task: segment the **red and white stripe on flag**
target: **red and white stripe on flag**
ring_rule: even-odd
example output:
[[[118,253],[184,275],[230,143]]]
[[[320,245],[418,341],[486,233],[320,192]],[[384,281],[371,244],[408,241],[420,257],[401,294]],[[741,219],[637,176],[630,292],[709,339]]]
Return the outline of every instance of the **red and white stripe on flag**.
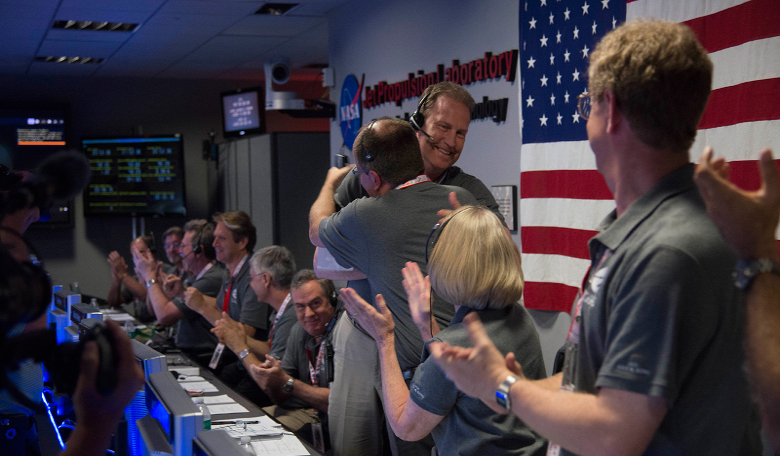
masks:
[[[759,177],[756,160],[760,149],[769,148],[780,154],[780,20],[780,3],[776,0],[709,0],[633,0],[626,3],[626,20],[649,17],[685,23],[693,29],[714,63],[713,91],[699,126],[699,132],[691,151],[691,159],[696,161],[705,145],[713,146],[716,156],[724,156],[731,164],[731,181],[744,188],[758,189]],[[520,218],[523,267],[526,280],[524,301],[527,308],[570,312],[575,295],[588,266],[587,240],[595,234],[597,225],[614,207],[612,196],[595,168],[595,161],[586,140],[527,143],[524,139],[521,151]],[[567,1],[572,15],[589,9],[598,10],[604,6],[605,0]],[[525,106],[529,81],[523,80],[519,101]],[[521,49],[523,49],[523,4],[521,0]],[[522,123],[537,122],[524,112]],[[527,64],[521,59],[521,79]]]

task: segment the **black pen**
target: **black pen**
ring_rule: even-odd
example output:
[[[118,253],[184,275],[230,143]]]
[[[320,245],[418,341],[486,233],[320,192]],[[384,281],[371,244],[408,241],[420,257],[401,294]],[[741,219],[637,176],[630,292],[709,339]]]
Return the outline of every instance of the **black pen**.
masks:
[[[214,425],[230,425],[235,424],[238,422],[236,421],[212,421],[211,424]],[[243,421],[243,423],[248,424],[257,424],[260,422],[256,420],[252,421]]]

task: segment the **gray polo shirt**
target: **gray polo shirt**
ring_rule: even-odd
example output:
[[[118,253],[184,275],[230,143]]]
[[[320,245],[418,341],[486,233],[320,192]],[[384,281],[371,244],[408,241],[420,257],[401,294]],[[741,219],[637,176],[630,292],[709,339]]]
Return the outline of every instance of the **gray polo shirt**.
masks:
[[[434,340],[446,342],[452,346],[472,347],[471,342],[462,319],[469,311],[476,312],[483,324],[486,332],[503,356],[512,351],[521,365],[525,376],[530,379],[542,379],[546,376],[539,338],[531,316],[521,304],[514,304],[500,309],[474,310],[464,307],[459,309],[448,328],[441,331],[427,343],[422,354],[422,362],[416,371],[410,389],[410,399],[425,411],[445,417],[431,432],[440,455],[527,455],[542,456],[546,453],[547,441],[527,427],[515,414],[498,414],[480,400],[469,396],[459,391],[430,356],[428,345]]]
[[[220,291],[216,298],[217,306],[222,309],[226,292],[232,280],[231,294],[229,300],[228,314],[232,319],[256,328],[255,339],[264,340],[268,338],[270,307],[267,303],[261,303],[257,301],[257,297],[250,285],[251,280],[249,259],[253,252],[249,252],[246,260],[235,277],[231,277],[230,272],[225,268]]]
[[[284,356],[286,350],[286,346],[289,335],[293,327],[297,322],[297,315],[296,315],[294,303],[290,300],[285,308],[283,313],[279,319],[273,327],[273,337],[269,352],[274,358],[281,360]],[[271,314],[271,322],[276,318],[276,313]]]
[[[171,301],[185,316],[179,320],[175,342],[178,347],[191,351],[206,352],[213,351],[218,342],[217,337],[209,331],[214,327],[202,315],[186,306],[183,298],[176,297]],[[196,280],[194,276],[189,276],[187,282],[194,281],[185,285],[198,289],[204,296],[214,297],[219,293],[225,269],[220,262],[214,264],[203,276]]]
[[[645,454],[671,455],[704,454],[759,454],[757,423],[751,416],[753,410],[744,373],[743,330],[744,322],[740,296],[734,286],[731,273],[737,260],[707,215],[701,198],[692,180],[694,165],[687,164],[665,177],[617,218],[614,212],[605,220],[602,232],[590,241],[591,269],[589,284],[583,295],[579,332],[579,341],[571,373],[576,391],[595,393],[601,388],[610,388],[664,398],[669,408]]]
[[[499,207],[492,194],[480,179],[464,172],[458,166],[451,166],[439,177],[435,183],[445,185],[460,187],[468,191],[476,200],[476,204],[485,206],[498,216],[505,225],[503,215],[499,212]],[[334,194],[334,200],[339,211],[353,201],[368,196],[360,181],[359,176],[352,173],[348,173]],[[347,285],[352,288],[365,300],[373,303],[373,296],[368,280],[350,280]]]
[[[419,331],[412,319],[405,292],[402,286],[402,270],[407,261],[417,262],[423,274],[427,274],[425,253],[427,241],[432,229],[438,221],[437,210],[449,208],[449,192],[456,192],[459,201],[465,205],[476,203],[474,197],[463,188],[438,185],[428,181],[401,189],[390,190],[386,195],[355,200],[338,212],[323,220],[319,226],[320,239],[339,264],[345,267],[353,267],[367,276],[372,294],[369,302],[374,304],[374,294],[382,294],[394,318],[397,356],[402,370],[408,370],[418,365],[423,346]],[[446,327],[454,314],[454,307],[434,294],[433,311],[440,327]]]
[[[324,344],[333,344],[335,323],[343,310],[338,306],[327,333],[319,343],[315,343],[314,338],[298,323],[297,318],[290,330],[286,345],[288,345],[282,360],[282,368],[286,373],[304,383],[312,385],[310,370],[310,363],[309,356],[311,356],[311,365],[316,368],[316,361],[320,350]],[[281,405],[285,409],[292,410],[311,407],[311,405],[294,396]],[[327,388],[327,364],[323,360],[318,370],[319,381],[318,386]]]

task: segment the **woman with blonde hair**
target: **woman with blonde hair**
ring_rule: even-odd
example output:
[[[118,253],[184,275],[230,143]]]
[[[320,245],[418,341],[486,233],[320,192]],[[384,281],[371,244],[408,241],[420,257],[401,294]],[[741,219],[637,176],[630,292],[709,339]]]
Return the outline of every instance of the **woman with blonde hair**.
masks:
[[[411,312],[423,339],[428,340],[422,354],[422,362],[413,375],[410,389],[404,378],[395,355],[394,323],[381,295],[376,295],[376,308],[363,300],[351,289],[343,289],[341,295],[350,311],[375,340],[379,349],[385,412],[395,434],[405,440],[417,440],[432,432],[439,454],[488,455],[543,455],[546,450],[546,441],[531,430],[516,416],[497,413],[479,400],[461,393],[429,356],[428,344],[434,340],[465,347],[472,345],[461,320],[472,311],[479,315],[489,336],[504,355],[513,352],[529,378],[546,378],[538,335],[529,313],[517,302],[522,298],[523,280],[519,252],[500,221],[487,207],[465,206],[452,212],[431,232],[427,247],[429,276],[424,278],[417,263],[408,263],[402,272]],[[455,306],[456,313],[449,327],[440,330],[430,311],[431,284],[434,291]]]

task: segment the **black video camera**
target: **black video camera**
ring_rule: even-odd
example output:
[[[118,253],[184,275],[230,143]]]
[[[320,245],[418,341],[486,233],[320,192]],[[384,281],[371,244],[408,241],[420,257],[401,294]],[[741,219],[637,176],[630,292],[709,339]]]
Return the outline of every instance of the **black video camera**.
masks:
[[[67,342],[57,345],[55,330],[37,330],[4,340],[0,345],[0,389],[7,389],[17,401],[34,410],[35,405],[17,397],[16,387],[7,381],[7,372],[16,370],[23,360],[32,358],[37,362],[42,362],[50,374],[56,392],[63,394],[70,395],[74,392],[80,371],[82,355],[85,343],[95,341],[98,347],[99,361],[96,383],[96,390],[104,395],[110,394],[115,388],[118,382],[117,361],[117,354],[112,335],[103,322],[98,320],[86,319],[88,328],[81,337],[79,342]]]

